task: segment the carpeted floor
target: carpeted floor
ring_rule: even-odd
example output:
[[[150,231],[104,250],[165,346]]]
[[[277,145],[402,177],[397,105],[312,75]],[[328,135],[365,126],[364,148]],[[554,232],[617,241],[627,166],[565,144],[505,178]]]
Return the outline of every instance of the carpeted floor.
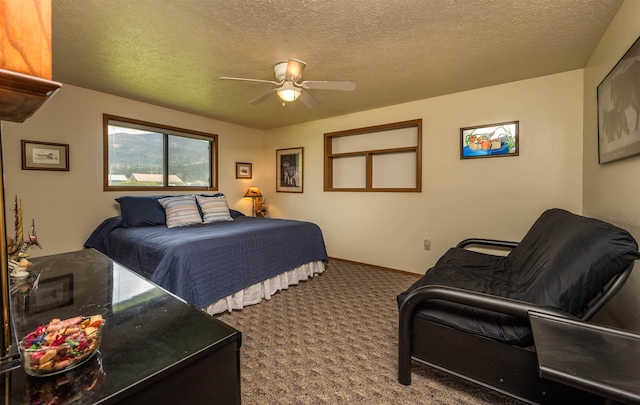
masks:
[[[398,313],[395,297],[417,279],[413,276],[332,260],[324,273],[274,295],[271,300],[230,313],[218,315],[218,319],[242,331],[241,364],[242,404],[503,404],[523,404],[516,400],[432,368],[414,362],[412,370],[412,385],[404,386],[397,382],[397,323]]]

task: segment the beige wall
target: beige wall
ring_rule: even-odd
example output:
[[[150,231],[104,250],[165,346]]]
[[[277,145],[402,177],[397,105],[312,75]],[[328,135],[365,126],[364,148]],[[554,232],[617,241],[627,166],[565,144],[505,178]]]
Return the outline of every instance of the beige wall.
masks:
[[[466,237],[478,237],[519,240],[543,210],[552,207],[561,207],[577,213],[581,213],[582,111],[582,70],[470,91],[268,131],[265,135],[265,177],[263,193],[271,205],[271,214],[276,217],[304,219],[318,223],[323,231],[330,256],[423,274],[450,247]],[[419,193],[387,193],[323,192],[323,133],[394,122],[423,118],[423,191]],[[459,128],[469,126],[511,121],[520,120],[520,156],[467,160],[460,160]],[[304,194],[275,193],[275,149],[304,146]],[[423,250],[423,239],[431,239],[431,251]]]
[[[640,35],[640,2],[633,0],[625,0],[588,62],[584,70],[584,148],[583,167],[584,175],[583,208],[585,215],[600,218],[616,224],[630,231],[636,239],[640,240],[640,157],[635,157],[604,165],[598,165],[596,89],[598,85]],[[637,310],[640,306],[640,265],[636,263],[636,269],[624,288],[598,317],[597,321],[633,330],[640,331],[640,314]]]
[[[22,200],[23,220],[30,225],[31,219],[35,218],[36,230],[43,249],[28,250],[34,257],[82,249],[82,245],[93,229],[104,219],[119,214],[119,208],[113,199],[125,193],[102,192],[103,165],[102,130],[102,114],[107,113],[182,128],[219,134],[219,178],[220,190],[224,191],[231,207],[250,214],[250,200],[241,198],[251,184],[261,185],[261,171],[255,171],[253,180],[235,180],[235,162],[251,162],[258,167],[262,167],[262,132],[243,127],[67,85],[60,91],[34,115],[23,123],[2,122],[2,150],[4,161],[7,228],[8,238],[13,236],[14,200],[16,195]],[[70,172],[21,170],[20,139],[70,144]]]
[[[519,240],[541,211],[549,207],[562,207],[575,212],[581,212],[582,88],[583,74],[580,70],[566,73],[460,93],[263,132],[67,85],[36,114],[23,124],[2,122],[8,233],[12,236],[13,201],[16,194],[21,199],[25,224],[34,218],[43,250],[30,250],[35,257],[80,249],[91,231],[105,218],[119,214],[115,198],[123,193],[102,192],[102,114],[106,113],[218,134],[220,142],[220,190],[227,195],[231,207],[250,213],[250,201],[241,197],[251,183],[260,186],[271,207],[271,216],[308,220],[318,223],[324,231],[330,256],[419,273],[423,273],[448,248],[464,238],[474,236]],[[423,118],[423,193],[375,193],[323,192],[323,133],[405,120]],[[520,157],[466,160],[459,160],[459,127],[520,120]],[[21,170],[20,139],[70,144],[70,172],[59,172]],[[305,172],[304,194],[275,193],[275,149],[304,146]],[[254,164],[254,180],[235,180],[235,161],[248,161]],[[428,251],[423,249],[423,239],[430,239],[433,247]]]
[[[473,236],[518,240],[542,211],[550,207],[560,207],[581,213],[582,90],[583,72],[579,70],[550,76],[480,89],[299,125],[262,132],[67,85],[34,116],[22,124],[3,123],[3,150],[5,161],[7,214],[10,237],[13,199],[16,193],[22,201],[24,222],[34,218],[43,250],[30,251],[35,256],[80,249],[93,228],[107,217],[119,214],[114,198],[123,193],[102,192],[102,112],[218,134],[220,138],[220,190],[226,193],[232,207],[249,214],[249,201],[241,197],[251,183],[260,186],[271,207],[271,216],[307,220],[318,223],[324,231],[330,256],[423,274],[450,247],[462,239]],[[405,120],[423,118],[423,193],[377,193],[323,192],[323,133]],[[467,126],[510,121],[520,120],[520,157],[459,160],[459,128]],[[70,172],[22,171],[20,161],[20,139],[70,144]],[[275,193],[275,149],[304,146],[305,172],[304,194]],[[254,164],[254,180],[235,180],[235,161],[248,161]],[[423,250],[423,239],[431,239],[431,250]]]

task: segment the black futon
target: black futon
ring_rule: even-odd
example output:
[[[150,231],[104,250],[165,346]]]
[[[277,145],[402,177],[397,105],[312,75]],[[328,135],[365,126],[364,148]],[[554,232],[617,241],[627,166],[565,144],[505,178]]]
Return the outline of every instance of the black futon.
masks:
[[[529,309],[587,321],[619,290],[628,277],[636,259],[640,258],[636,241],[627,231],[602,221],[573,214],[562,209],[549,209],[541,215],[520,243],[480,239],[468,239],[446,252],[426,274],[398,297],[400,313],[399,332],[399,382],[410,385],[412,359],[434,366],[529,402],[554,402],[581,394],[567,391],[553,383],[541,380],[537,375],[537,362],[528,315]],[[471,245],[512,250],[507,256],[495,255],[468,250]]]

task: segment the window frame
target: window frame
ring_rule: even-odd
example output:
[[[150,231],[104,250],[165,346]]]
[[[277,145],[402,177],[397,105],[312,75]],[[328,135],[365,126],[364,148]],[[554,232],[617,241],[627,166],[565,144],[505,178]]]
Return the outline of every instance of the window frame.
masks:
[[[192,191],[196,192],[207,191],[218,191],[218,135],[160,124],[119,116],[107,114],[103,114],[103,191]],[[166,135],[181,136],[194,139],[207,140],[210,144],[210,182],[209,186],[171,186],[167,185],[159,186],[109,186],[109,146],[108,142],[110,121],[115,121],[127,124],[127,123],[148,128],[152,131]],[[163,154],[163,171],[167,171],[168,159],[165,146],[165,150]]]
[[[324,191],[331,192],[422,192],[422,118],[405,121],[327,133],[324,134]],[[415,187],[374,187],[374,177],[373,162],[376,157],[388,155],[400,156],[407,153],[413,154],[415,158],[415,166],[412,171],[415,170]],[[344,137],[365,135],[364,136],[405,129],[411,129],[415,128],[416,134],[415,142],[410,146],[381,148],[382,149],[371,149],[363,139],[362,147],[352,151],[340,153],[334,153],[334,140]],[[334,163],[339,160],[358,156],[364,160],[364,187],[339,187],[334,185]]]

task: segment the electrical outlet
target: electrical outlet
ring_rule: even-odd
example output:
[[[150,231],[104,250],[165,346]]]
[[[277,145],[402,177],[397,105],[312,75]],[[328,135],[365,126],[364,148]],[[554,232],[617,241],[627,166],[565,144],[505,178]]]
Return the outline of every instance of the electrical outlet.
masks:
[[[431,244],[430,240],[426,239],[424,241],[424,250],[430,250]]]

